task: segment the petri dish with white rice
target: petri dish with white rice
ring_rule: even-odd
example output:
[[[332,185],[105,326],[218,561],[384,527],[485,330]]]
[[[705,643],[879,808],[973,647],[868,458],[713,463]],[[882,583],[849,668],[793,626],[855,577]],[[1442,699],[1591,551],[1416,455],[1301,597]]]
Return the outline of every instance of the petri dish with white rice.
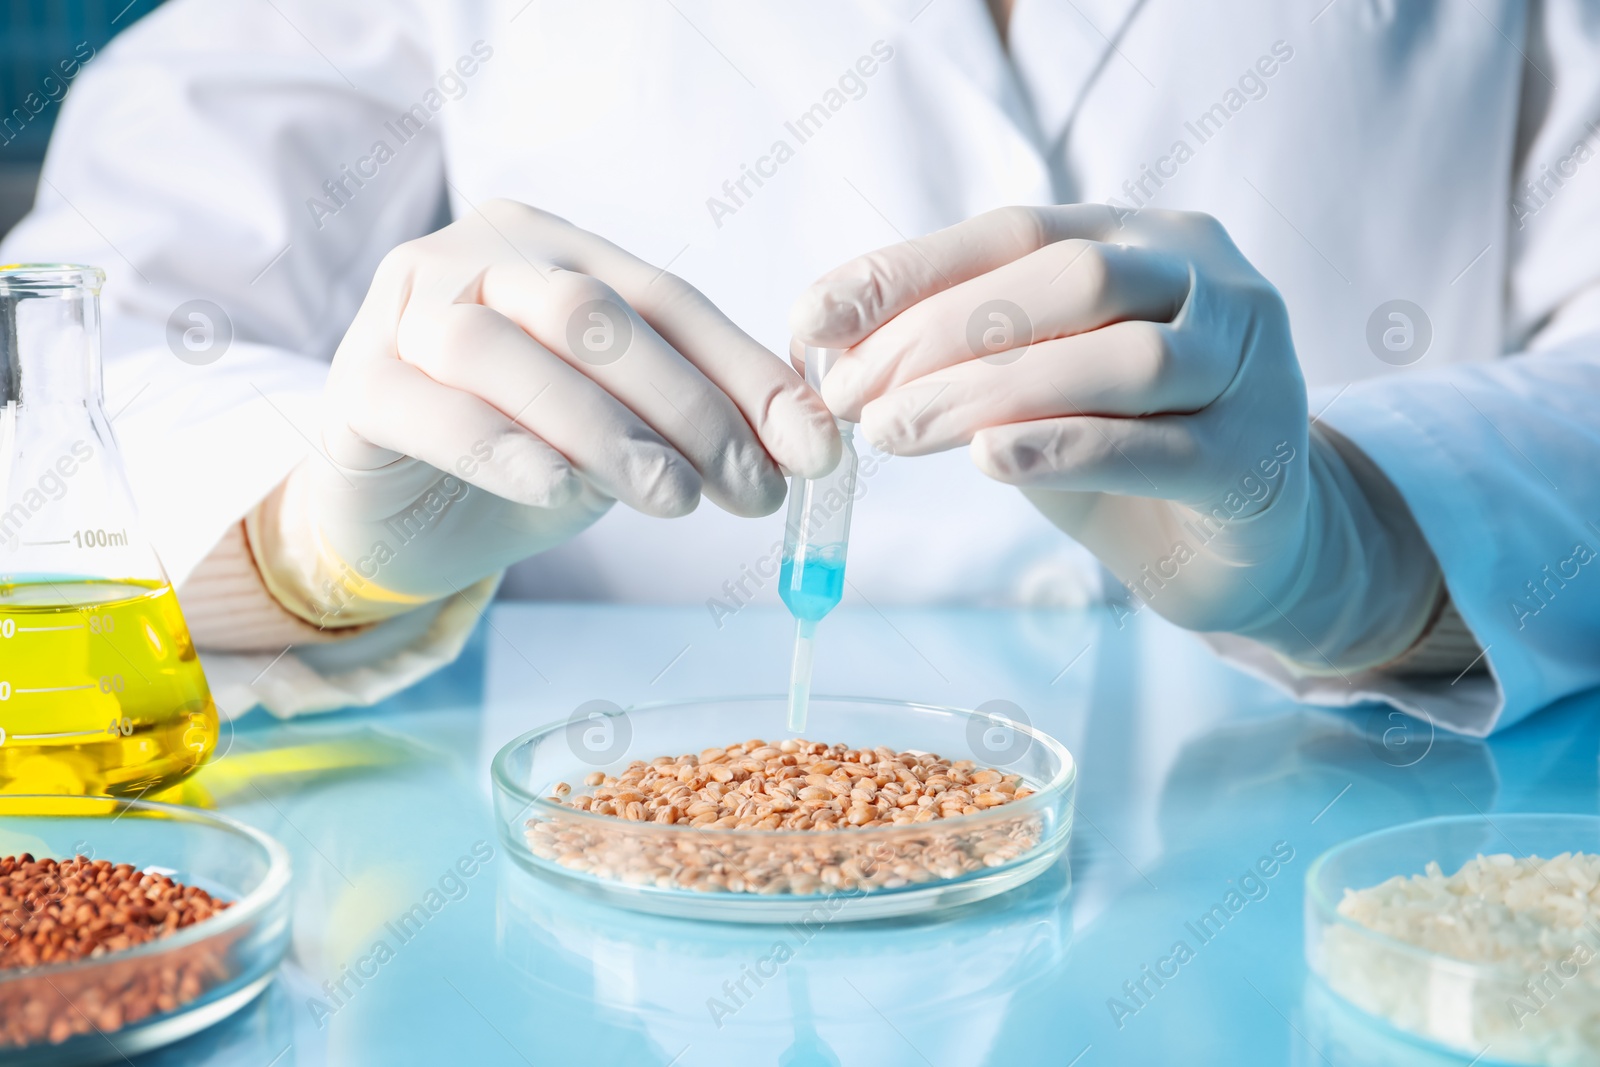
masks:
[[[1559,814],[1501,814],[1435,818],[1380,831],[1336,846],[1315,861],[1307,873],[1306,950],[1309,968],[1331,992],[1393,1030],[1400,1039],[1453,1050],[1479,1064],[1579,1065],[1600,1063],[1600,817]]]

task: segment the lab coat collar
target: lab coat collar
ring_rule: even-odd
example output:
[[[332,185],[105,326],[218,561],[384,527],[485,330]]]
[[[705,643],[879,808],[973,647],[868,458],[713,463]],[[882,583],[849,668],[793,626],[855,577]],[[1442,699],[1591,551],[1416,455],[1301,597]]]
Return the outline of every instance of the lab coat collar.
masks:
[[[1144,0],[1016,0],[1008,35],[1011,62],[1023,85],[1042,150],[1053,156],[1086,92],[1107,62],[1133,63],[1131,59],[1119,51],[1124,33],[1143,5]],[[1135,68],[1141,79],[1148,80],[1146,73]]]
[[[937,47],[950,61],[953,74],[966,81],[994,103],[1007,120],[1034,143],[1039,143],[1039,132],[1028,93],[1002,43],[985,0],[910,0],[907,12],[909,37]]]

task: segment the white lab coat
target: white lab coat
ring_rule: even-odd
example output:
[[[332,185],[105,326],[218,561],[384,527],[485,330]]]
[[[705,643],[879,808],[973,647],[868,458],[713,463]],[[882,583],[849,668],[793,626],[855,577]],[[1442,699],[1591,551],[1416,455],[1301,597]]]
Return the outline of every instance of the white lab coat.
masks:
[[[1000,204],[1106,200],[1212,212],[1286,299],[1315,412],[1370,453],[1410,503],[1493,673],[1427,686],[1381,677],[1303,679],[1248,642],[1219,640],[1228,654],[1310,699],[1338,704],[1376,695],[1468,733],[1485,733],[1600,679],[1600,561],[1600,499],[1600,10],[1588,0],[1212,0],[1018,0],[1006,56],[982,0],[837,0],[796,5],[521,0],[371,5],[345,0],[174,0],[117,39],[74,83],[50,149],[37,207],[6,241],[0,259],[77,260],[105,267],[108,401],[151,535],[179,583],[218,538],[308,452],[324,368],[384,252],[491,197],[511,197],[552,211],[686,277],[766,346],[785,351],[787,305],[810,279],[854,254],[943,227]],[[884,463],[856,510],[851,593],[874,604],[1027,603],[1082,597],[1082,554],[1010,489],[983,479],[961,452]],[[706,504],[685,520],[653,520],[619,507],[573,542],[513,569],[504,588],[514,595],[707,603],[770,551],[782,522],[737,520]],[[450,656],[476,613],[456,606],[448,624],[411,625],[340,654],[295,652],[256,689],[225,686],[235,707],[261,697],[282,712],[313,705],[317,677],[353,699],[374,699]],[[236,340],[220,362],[197,368],[172,357],[163,333],[170,312],[192,298],[212,299],[231,317]],[[1397,298],[1424,308],[1433,337],[1421,361],[1402,368],[1376,358],[1366,338],[1374,309]],[[208,657],[213,678],[247,679],[271,657]]]

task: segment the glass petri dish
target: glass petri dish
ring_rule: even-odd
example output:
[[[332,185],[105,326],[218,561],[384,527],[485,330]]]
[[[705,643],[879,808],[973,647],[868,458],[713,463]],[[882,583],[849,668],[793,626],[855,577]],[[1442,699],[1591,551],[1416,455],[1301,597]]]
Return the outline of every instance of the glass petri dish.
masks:
[[[787,737],[785,697],[763,696],[655,704],[626,709],[583,706],[571,718],[530,731],[503,746],[491,764],[498,832],[511,857],[528,869],[621,907],[670,916],[733,922],[780,923],[815,918],[822,907],[831,923],[920,913],[981,900],[1022,884],[1049,868],[1067,846],[1072,826],[1076,768],[1071,754],[1058,741],[1029,726],[993,714],[891,700],[817,696],[811,702],[806,737],[832,744],[931,752],[1020,775],[1035,794],[982,812],[912,825],[820,831],[715,829],[628,821],[573,809],[547,800],[556,782],[579,783],[593,770],[616,775],[634,760],[688,753],[758,737],[776,742]],[[711,865],[738,874],[782,870],[784,864],[837,866],[848,875],[836,886],[775,876],[751,877],[741,890],[694,888]],[[946,878],[912,861],[931,855],[942,857]]]
[[[30,853],[37,858],[66,859],[78,855],[153,869],[233,903],[226,911],[162,939],[96,958],[0,972],[0,1062],[19,1067],[116,1062],[186,1037],[227,1017],[251,1001],[267,986],[288,944],[290,861],[285,847],[263,833],[222,815],[147,801],[93,797],[0,795],[0,855]],[[165,1013],[154,1002],[153,990],[176,988],[181,1003]]]
[[[1382,934],[1337,913],[1345,888],[1369,888],[1393,877],[1422,874],[1428,862],[1437,862],[1448,877],[1476,856],[1502,853],[1548,859],[1566,852],[1600,853],[1600,817],[1568,814],[1498,814],[1431,818],[1379,831],[1342,843],[1319,856],[1307,870],[1305,949],[1309,969],[1330,993],[1368,1016],[1375,1034],[1424,1049],[1447,1050],[1477,1064],[1589,1064],[1600,1062],[1600,1002],[1584,974],[1529,974],[1503,965],[1466,962]],[[1586,967],[1600,967],[1599,929],[1576,937],[1596,953]],[[1538,982],[1543,991],[1530,996],[1529,980]]]

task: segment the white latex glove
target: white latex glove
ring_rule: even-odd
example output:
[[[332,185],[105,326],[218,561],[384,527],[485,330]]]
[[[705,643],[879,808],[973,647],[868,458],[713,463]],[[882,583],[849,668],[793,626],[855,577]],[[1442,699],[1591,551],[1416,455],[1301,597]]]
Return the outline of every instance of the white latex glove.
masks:
[[[859,421],[868,439],[900,456],[925,454],[970,443],[973,462],[990,477],[1018,486],[1049,519],[1096,554],[1130,589],[1135,609],[1147,605],[1186,628],[1251,635],[1310,670],[1335,671],[1386,662],[1418,638],[1438,600],[1439,569],[1398,494],[1354,446],[1308,426],[1307,400],[1284,304],[1276,291],[1245,259],[1216,220],[1200,214],[1146,211],[1135,214],[1087,205],[996,210],[932,235],[865,255],[823,276],[796,302],[790,322],[798,344],[849,349],[823,382],[822,396],[841,418]]]
[[[254,552],[269,587],[283,604],[314,623],[339,626],[367,622],[448,595],[587,528],[616,500],[653,516],[680,516],[694,510],[701,494],[738,516],[768,515],[784,500],[784,469],[819,476],[836,464],[840,447],[832,416],[789,366],[748,337],[691,285],[548,213],[500,199],[435,233],[399,246],[385,258],[334,359],[326,387],[323,440],[328,454],[306,460],[250,524]]]

